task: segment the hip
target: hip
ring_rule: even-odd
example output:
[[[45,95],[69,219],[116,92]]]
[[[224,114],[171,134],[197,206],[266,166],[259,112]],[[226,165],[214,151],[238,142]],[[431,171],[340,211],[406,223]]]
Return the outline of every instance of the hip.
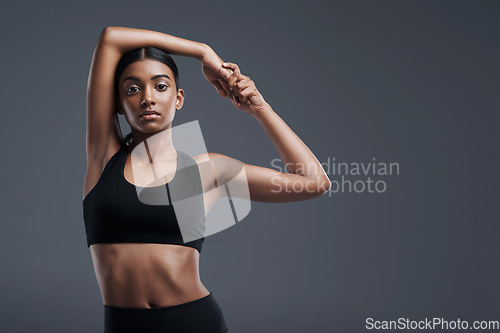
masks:
[[[228,332],[228,328],[223,311],[212,293],[210,291],[209,294],[198,299],[180,304],[170,306],[149,308],[131,307],[123,307],[108,305],[104,305],[104,333],[151,333],[168,332],[189,333],[193,332],[202,333],[224,333]]]

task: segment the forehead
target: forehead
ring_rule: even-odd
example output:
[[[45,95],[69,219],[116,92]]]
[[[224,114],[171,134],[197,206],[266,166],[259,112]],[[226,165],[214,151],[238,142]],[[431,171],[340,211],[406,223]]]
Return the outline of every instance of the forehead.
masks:
[[[167,74],[173,81],[174,77],[172,70],[168,66],[161,62],[154,60],[149,59],[146,59],[129,64],[124,71],[120,79],[123,80],[127,76],[132,75],[142,80],[149,81],[151,76],[159,74]]]

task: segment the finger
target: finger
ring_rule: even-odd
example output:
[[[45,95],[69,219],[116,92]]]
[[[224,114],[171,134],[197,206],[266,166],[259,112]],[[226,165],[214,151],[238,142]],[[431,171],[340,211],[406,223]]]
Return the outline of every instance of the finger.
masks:
[[[240,81],[236,82],[234,88],[235,93],[237,96],[240,95],[241,91],[251,85],[251,80],[247,79],[245,79],[246,77]]]
[[[249,102],[251,97],[256,96],[260,93],[258,91],[254,86],[250,86],[242,92],[242,94],[245,98],[245,101],[248,102]],[[248,103],[246,104],[250,104],[252,103]]]
[[[236,106],[239,107],[241,106],[241,102],[239,101],[239,97],[233,94],[233,101]]]
[[[229,68],[235,72],[239,74],[241,73],[241,72],[237,64],[229,62],[226,62],[221,65],[225,68]]]
[[[229,88],[226,81],[223,79],[219,79],[219,85],[220,83],[223,90],[224,91],[226,96],[228,96],[230,92]]]
[[[250,84],[243,88],[239,95],[239,99],[241,102],[245,102],[249,99],[247,98],[252,95],[253,88]]]
[[[214,80],[210,83],[215,87],[217,91],[223,98],[227,96],[227,94],[221,85],[222,84],[218,81],[220,80]]]
[[[234,90],[235,90],[237,95],[239,95],[243,89],[247,88],[249,86],[253,85],[253,81],[248,77],[241,74],[240,73],[239,78],[243,78],[242,79],[235,83],[235,86]]]
[[[234,89],[234,83],[236,82],[237,78],[237,77],[236,73],[233,73],[228,80],[228,85],[230,90],[233,91]]]
[[[232,95],[232,100],[235,105],[239,107],[241,105],[237,97],[233,94]]]
[[[220,82],[221,85],[223,89],[226,93],[227,96],[230,96],[231,94],[231,90],[229,88],[227,81],[221,79]]]
[[[219,76],[227,81],[228,81],[231,76],[233,73],[234,72],[230,69],[221,67],[219,71]]]
[[[226,96],[228,96],[230,91],[227,85],[228,84],[223,84],[225,83],[225,79],[221,78],[217,79],[213,81],[217,81],[220,84],[222,89],[224,90]]]
[[[230,89],[233,90],[236,88],[236,84],[240,81],[244,79],[243,78],[244,76],[240,73],[236,73],[235,71],[231,77],[228,82],[229,86]]]
[[[218,71],[219,79],[225,92],[228,97],[230,93],[230,91],[227,85],[228,84],[226,84],[221,83],[225,81],[227,82],[232,74],[233,74],[233,71],[232,70],[228,68],[224,68],[222,65],[222,63],[218,69]]]

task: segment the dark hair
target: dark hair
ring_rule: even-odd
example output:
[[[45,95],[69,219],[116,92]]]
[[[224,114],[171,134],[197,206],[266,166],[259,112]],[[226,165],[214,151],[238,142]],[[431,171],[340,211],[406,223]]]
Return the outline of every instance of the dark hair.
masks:
[[[158,61],[168,66],[172,71],[174,75],[174,79],[177,91],[180,89],[179,84],[179,78],[178,69],[175,62],[171,56],[163,50],[153,47],[145,47],[141,48],[135,49],[128,52],[122,56],[116,68],[114,84],[115,84],[115,97],[117,101],[119,97],[119,80],[125,69],[132,63],[146,59],[150,59]],[[133,137],[131,132],[125,136],[124,141],[126,143]]]

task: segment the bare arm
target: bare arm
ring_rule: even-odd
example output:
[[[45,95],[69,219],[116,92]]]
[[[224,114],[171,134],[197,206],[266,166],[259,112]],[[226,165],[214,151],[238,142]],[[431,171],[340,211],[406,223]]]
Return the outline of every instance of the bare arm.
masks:
[[[282,172],[269,168],[243,163],[221,154],[212,153],[208,154],[214,169],[215,178],[213,182],[219,186],[226,182],[233,181],[237,184],[235,188],[243,189],[245,184],[237,183],[246,180],[251,201],[276,202],[282,202],[308,200],[319,196],[327,192],[331,187],[331,183],[322,166],[312,152],[304,143],[276,113],[264,99],[248,76],[242,75],[237,65],[233,63],[226,63],[223,67],[230,68],[233,72],[227,83],[230,88],[229,98],[239,110],[246,112],[255,118],[264,129],[279,153],[286,168],[287,172]],[[242,166],[247,177],[239,179],[232,176],[239,172]],[[223,190],[218,192],[224,194]],[[206,174],[210,174],[207,170]]]
[[[280,188],[287,189],[293,192],[301,192],[306,200],[310,194],[313,198],[315,194],[323,194],[331,188],[331,182],[320,163],[315,156],[302,140],[298,137],[282,119],[279,115],[274,112],[270,105],[269,105],[253,116],[264,129],[278,151],[287,170],[291,174],[279,175],[274,181],[273,189]],[[262,177],[267,177],[260,170],[247,168],[247,173],[255,173]],[[286,196],[294,197],[293,193]]]
[[[241,196],[238,190],[248,187],[249,200],[263,202],[285,202],[309,200],[321,196],[331,188],[331,182],[317,158],[303,142],[273,110],[268,104],[258,113],[252,114],[266,132],[278,151],[286,168],[287,172],[283,172],[269,168],[240,162],[222,154],[214,153],[208,154],[213,166],[215,176],[213,182],[220,186],[227,182],[232,181],[235,192],[229,194],[232,196],[244,199],[248,199],[246,192],[241,190]],[[233,178],[240,170],[243,165],[245,177],[241,178]],[[226,191],[219,191],[218,195],[225,195]]]
[[[195,42],[154,31],[117,27],[106,27],[100,34],[94,51],[87,84],[87,122],[86,136],[87,168],[84,187],[84,196],[96,184],[107,161],[120,147],[122,139],[116,108],[114,78],[116,67],[120,59],[126,52],[138,48],[150,46],[160,48],[170,53],[185,56],[190,56],[200,60],[207,51],[211,50],[206,44]]]
[[[89,76],[87,91],[87,153],[88,159],[102,160],[108,152],[111,145],[116,150],[121,140],[118,118],[116,112],[116,102],[114,92],[114,75],[116,67],[121,57],[127,52],[140,47],[155,46],[173,54],[194,57],[200,60],[207,48],[205,44],[187,40],[158,32],[137,29],[117,27],[106,27],[101,34],[95,49]]]
[[[203,55],[206,50],[207,45],[203,43],[193,41],[170,35],[165,33],[148,30],[120,27],[106,27],[105,29],[108,43],[122,54],[137,48],[149,46],[161,49],[168,53],[176,55],[191,57],[201,60]]]

